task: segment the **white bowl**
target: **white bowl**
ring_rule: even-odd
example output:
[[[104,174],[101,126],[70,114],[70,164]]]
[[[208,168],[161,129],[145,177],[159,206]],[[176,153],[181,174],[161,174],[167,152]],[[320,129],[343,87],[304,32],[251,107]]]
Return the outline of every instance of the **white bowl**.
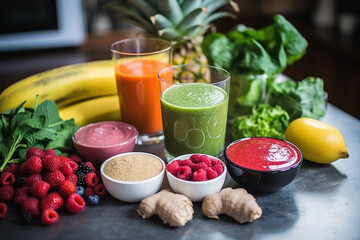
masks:
[[[162,185],[164,177],[165,171],[165,165],[163,160],[155,155],[143,152],[130,152],[128,153],[124,153],[113,156],[103,162],[100,169],[102,180],[108,192],[114,197],[122,201],[129,202],[139,202],[144,198],[154,194],[158,192]],[[108,176],[104,173],[104,166],[111,160],[117,157],[129,155],[136,155],[134,154],[147,155],[152,156],[160,161],[162,165],[162,169],[159,174],[151,178],[145,180],[137,181],[120,181],[112,178]]]
[[[166,170],[167,178],[171,188],[174,192],[186,195],[189,198],[194,202],[201,201],[208,195],[218,192],[222,189],[225,181],[227,170],[225,163],[218,158],[208,155],[208,157],[221,161],[223,165],[223,172],[217,177],[213,179],[204,181],[189,181],[180,179],[176,177]],[[186,154],[175,158],[169,162],[169,164],[173,161],[178,160],[182,160],[189,159],[192,154]],[[206,154],[201,154],[204,155]]]

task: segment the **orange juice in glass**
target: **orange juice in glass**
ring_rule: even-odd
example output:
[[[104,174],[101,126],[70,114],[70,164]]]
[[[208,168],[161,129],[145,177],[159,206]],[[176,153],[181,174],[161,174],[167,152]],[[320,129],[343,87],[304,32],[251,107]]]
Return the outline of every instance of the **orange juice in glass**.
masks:
[[[163,139],[163,130],[161,113],[159,84],[157,76],[158,72],[171,65],[171,44],[167,41],[155,38],[137,38],[135,39],[126,39],[118,41],[112,44],[111,47],[115,69],[115,73],[121,113],[121,120],[135,126],[139,132],[137,144],[150,144]]]

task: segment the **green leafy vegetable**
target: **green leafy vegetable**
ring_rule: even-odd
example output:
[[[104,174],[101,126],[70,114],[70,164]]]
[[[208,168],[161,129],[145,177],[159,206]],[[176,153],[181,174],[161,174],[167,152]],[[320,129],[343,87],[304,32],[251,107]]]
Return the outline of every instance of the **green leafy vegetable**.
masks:
[[[287,127],[289,123],[289,116],[287,112],[279,106],[272,107],[272,106],[265,104],[260,104],[253,107],[253,111],[251,115],[240,116],[235,118],[232,124],[231,134],[234,139],[237,139],[247,137],[271,137],[281,139],[285,139],[285,132]]]
[[[25,155],[28,148],[35,146],[43,149],[52,148],[59,153],[65,152],[67,153],[74,152],[73,144],[71,139],[72,135],[79,127],[75,124],[73,119],[69,120],[62,120],[59,116],[58,109],[56,103],[50,100],[46,100],[39,105],[37,100],[34,108],[27,108],[23,107],[25,102],[15,109],[10,109],[5,112],[0,114],[0,168],[2,172],[9,163],[20,163],[26,159]]]
[[[271,105],[279,105],[288,112],[291,121],[297,118],[302,117],[309,117],[318,119],[324,115],[326,111],[326,106],[327,102],[326,98],[326,94],[324,90],[324,86],[323,79],[314,77],[308,77],[297,83],[289,78],[279,83],[274,83],[270,85],[267,94],[265,102]]]

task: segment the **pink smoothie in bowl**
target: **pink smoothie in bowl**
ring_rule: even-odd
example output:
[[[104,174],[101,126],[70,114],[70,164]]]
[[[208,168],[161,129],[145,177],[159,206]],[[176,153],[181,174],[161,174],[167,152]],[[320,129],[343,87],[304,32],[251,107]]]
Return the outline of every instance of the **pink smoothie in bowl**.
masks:
[[[135,144],[138,134],[137,129],[133,126],[124,122],[112,121],[105,121],[103,122],[99,122],[86,125],[78,129],[74,134],[72,139],[76,150],[79,155],[87,161],[91,161],[94,165],[99,166],[108,158],[115,155],[126,152],[130,152],[134,150]]]

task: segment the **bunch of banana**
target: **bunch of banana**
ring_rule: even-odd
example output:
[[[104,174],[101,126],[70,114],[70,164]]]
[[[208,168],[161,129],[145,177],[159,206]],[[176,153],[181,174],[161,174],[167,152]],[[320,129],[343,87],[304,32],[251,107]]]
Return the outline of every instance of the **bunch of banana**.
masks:
[[[76,123],[81,126],[89,123],[106,120],[120,120],[119,102],[118,101],[115,77],[112,60],[102,60],[65,66],[43,72],[30,76],[15,83],[3,91],[0,95],[0,112],[3,112],[10,108],[15,108],[26,100],[25,107],[34,107],[37,93],[39,96],[39,103],[47,99],[53,100],[57,103],[59,110],[59,114],[62,119],[69,119],[74,118]]]
[[[22,102],[26,100],[26,107],[34,107],[36,96],[38,94],[40,103],[45,100],[48,99],[55,101],[59,108],[83,100],[108,95],[113,95],[117,93],[113,64],[111,60],[103,60],[77,64],[60,67],[33,75],[19,81],[5,89],[0,95],[0,112],[4,112],[5,110],[19,106]]]

